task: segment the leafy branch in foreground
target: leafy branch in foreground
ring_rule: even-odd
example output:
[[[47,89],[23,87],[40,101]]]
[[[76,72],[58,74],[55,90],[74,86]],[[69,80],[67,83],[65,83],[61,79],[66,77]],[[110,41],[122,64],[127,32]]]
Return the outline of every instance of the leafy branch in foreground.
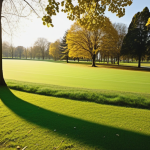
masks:
[[[43,22],[43,24],[48,26],[48,27],[52,26],[53,27],[54,26],[52,22],[52,16],[56,15],[56,13],[59,13],[60,5],[60,3],[62,8],[61,10],[62,12],[67,13],[67,17],[68,19],[73,21],[73,20],[77,21],[80,25],[90,30],[94,30],[104,25],[105,21],[105,16],[104,16],[106,9],[106,7],[108,7],[108,11],[110,11],[113,13],[117,13],[115,14],[119,17],[121,17],[125,15],[125,8],[123,8],[129,6],[132,4],[133,0],[121,0],[117,1],[107,0],[80,0],[73,2],[70,0],[64,0],[66,1],[61,0],[61,3],[54,0],[48,0],[49,3],[46,8],[47,15],[46,15],[42,18]]]

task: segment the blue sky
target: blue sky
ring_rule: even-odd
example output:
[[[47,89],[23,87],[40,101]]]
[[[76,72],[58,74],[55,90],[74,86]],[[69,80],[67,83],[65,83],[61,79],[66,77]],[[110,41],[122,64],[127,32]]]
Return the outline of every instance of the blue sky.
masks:
[[[120,18],[119,18],[114,14],[113,14],[110,12],[106,12],[106,16],[108,16],[113,23],[116,22],[118,22],[126,24],[128,27],[130,23],[132,19],[132,18],[137,12],[141,12],[145,7],[148,7],[150,11],[150,0],[133,0],[133,4],[130,6],[126,7],[126,12],[124,17]]]
[[[28,47],[33,46],[34,43],[38,37],[42,37],[47,39],[49,42],[53,42],[57,40],[58,39],[62,38],[66,30],[69,29],[73,22],[67,19],[66,14],[62,13],[61,13],[54,17],[53,16],[53,20],[54,28],[48,28],[45,26],[43,26],[41,19],[39,19],[36,17],[33,18],[32,21],[28,21],[24,23],[25,25],[22,30],[19,31],[17,37],[13,37],[12,41],[14,46],[21,46]],[[116,14],[112,14],[111,12],[106,12],[106,16],[109,17],[113,24],[114,23],[125,23],[128,27],[130,23],[132,19],[132,18],[137,12],[141,11],[146,7],[148,7],[150,10],[150,0],[133,0],[133,4],[130,6],[126,7],[126,13],[124,17],[120,18],[117,17]],[[7,37],[7,36],[3,36],[3,41],[7,41],[10,42],[10,38]]]

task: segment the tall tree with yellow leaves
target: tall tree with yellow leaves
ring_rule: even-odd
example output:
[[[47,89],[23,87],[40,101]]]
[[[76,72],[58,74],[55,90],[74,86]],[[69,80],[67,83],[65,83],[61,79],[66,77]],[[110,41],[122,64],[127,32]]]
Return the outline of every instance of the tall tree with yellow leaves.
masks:
[[[100,25],[100,28],[96,30],[91,31],[84,28],[80,26],[77,22],[73,24],[69,31],[68,32],[67,36],[67,40],[69,52],[69,57],[81,57],[85,58],[92,59],[92,66],[95,67],[95,59],[98,52],[102,50],[102,46],[104,37],[106,34],[108,38],[106,39],[110,40],[111,36],[112,37],[116,38],[118,35],[117,36],[117,32],[114,28],[112,24],[108,18],[106,18],[105,21],[106,26],[102,27]],[[110,42],[106,43],[109,44]],[[109,38],[108,36],[109,34]]]
[[[100,45],[101,41],[102,33],[104,33],[100,29],[96,31],[90,31],[86,29],[81,27],[78,23],[75,22],[71,27],[69,31],[68,32],[67,37],[67,41],[69,52],[69,57],[71,57],[76,58],[74,57],[82,58],[80,57],[85,58],[92,59],[92,67],[95,67],[95,58],[99,50]]]
[[[59,60],[60,51],[59,50],[60,44],[60,40],[59,40],[55,41],[55,42],[50,44],[49,52],[49,56],[50,55],[54,58],[55,62],[58,58]]]
[[[104,59],[107,55],[107,63],[109,63],[109,57],[112,56],[114,57],[114,53],[115,53],[117,47],[118,37],[118,33],[116,29],[114,27],[112,23],[109,23],[105,29],[104,35],[103,36],[101,40],[102,40],[101,46],[100,49],[100,54],[104,56]]]

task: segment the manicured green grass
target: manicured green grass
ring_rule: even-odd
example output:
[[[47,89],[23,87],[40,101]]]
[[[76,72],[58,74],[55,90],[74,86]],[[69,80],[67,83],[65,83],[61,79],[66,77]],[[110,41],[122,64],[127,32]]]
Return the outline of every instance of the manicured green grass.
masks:
[[[26,146],[28,150],[53,150],[55,146],[56,149],[63,150],[67,149],[78,150],[147,150],[150,148],[150,129],[149,125],[150,119],[150,111],[148,110],[104,105],[94,103],[90,102],[84,102],[59,98],[26,93],[12,90],[15,95],[14,95],[6,88],[0,86],[0,121],[1,119],[0,128],[0,149],[4,150],[11,150],[16,149],[17,144],[22,148]],[[64,142],[61,144],[62,140]]]
[[[43,83],[63,86],[72,87],[86,88],[91,89],[99,89],[108,90],[121,91],[132,92],[145,93],[149,93],[150,89],[150,72],[146,71],[125,70],[121,69],[110,68],[105,68],[105,66],[101,65],[97,67],[91,67],[91,65],[74,64],[70,63],[71,64],[61,63],[56,63],[41,61],[35,61],[15,60],[3,60],[3,64],[4,76],[5,79],[12,79],[16,80],[32,82],[37,83]]]
[[[122,92],[114,91],[102,90],[96,89],[98,90],[92,89],[86,89],[82,88],[68,87],[55,85],[38,83],[27,82],[23,82],[15,80],[6,79],[7,86],[12,89],[33,93],[44,95],[59,97],[67,98],[70,99],[74,99],[82,101],[87,101],[99,103],[104,104],[108,104],[122,106],[132,107],[141,108],[145,108],[150,109],[150,94],[140,93]]]

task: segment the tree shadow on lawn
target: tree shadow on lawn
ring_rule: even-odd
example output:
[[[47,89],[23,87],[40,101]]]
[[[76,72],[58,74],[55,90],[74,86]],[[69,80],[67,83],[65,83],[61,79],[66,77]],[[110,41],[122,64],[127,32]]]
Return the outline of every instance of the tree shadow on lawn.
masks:
[[[22,118],[26,119],[26,120],[35,124],[53,131],[54,131],[55,128],[58,135],[66,137],[67,133],[67,137],[73,140],[76,140],[90,146],[97,147],[95,148],[100,149],[102,148],[108,150],[149,150],[150,148],[150,136],[137,133],[130,131],[125,130],[99,124],[94,123],[79,119],[67,116],[48,110],[42,108],[27,102],[17,97],[6,87],[0,87],[0,97],[3,103],[11,110],[16,114]],[[119,136],[115,135],[118,134]]]
[[[135,66],[130,66],[122,65],[108,64],[100,64],[96,63],[96,64],[98,67],[98,68],[102,67],[100,68],[105,68],[118,69],[125,70],[138,71],[146,71],[150,72],[150,67],[141,67],[139,68]]]

